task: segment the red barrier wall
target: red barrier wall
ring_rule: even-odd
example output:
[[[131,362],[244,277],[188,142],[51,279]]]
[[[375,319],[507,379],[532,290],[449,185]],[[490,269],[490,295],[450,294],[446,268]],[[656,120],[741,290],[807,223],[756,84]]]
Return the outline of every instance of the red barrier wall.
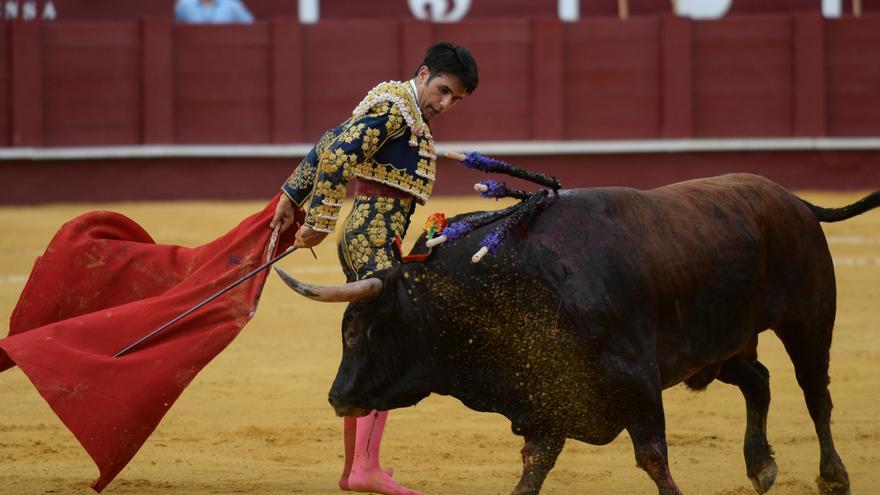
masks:
[[[271,25],[234,25],[224,27],[223,36],[217,36],[215,26],[185,25],[174,27],[173,89],[175,137],[177,142],[218,144],[231,142],[248,143],[271,143],[272,125],[272,57],[273,41]]]
[[[545,88],[551,91],[563,90],[563,139],[655,138],[660,135],[661,103],[660,60],[660,22],[658,18],[646,18],[621,22],[614,20],[596,20],[564,25],[564,54],[563,81],[559,88]]]
[[[533,91],[542,91],[544,88],[532,88],[531,83],[533,68],[531,21],[526,19],[498,20],[486,20],[434,25],[432,40],[452,40],[471,49],[479,64],[480,74],[480,85],[472,97],[465,101],[451,113],[432,124],[432,133],[444,140],[467,140],[474,139],[497,140],[510,139],[515,140],[531,138],[532,127],[536,124],[531,116]],[[418,55],[416,66],[424,53]],[[555,91],[559,89],[553,87],[546,90]]]
[[[693,101],[695,134],[701,137],[739,136],[792,136],[792,95],[794,88],[792,50],[791,17],[773,18],[737,18],[719,22],[700,22],[693,25]]]
[[[856,135],[861,136],[880,135],[880,47],[880,16],[867,16],[859,19],[849,18],[827,24],[825,34],[827,96],[828,114],[828,135]]]
[[[671,16],[634,18],[625,22],[611,19],[561,23],[553,19],[487,19],[448,24],[385,20],[324,22],[304,27],[291,19],[232,26],[173,25],[169,19],[122,23],[0,23],[0,39],[10,40],[0,48],[0,146],[53,146],[174,143],[268,143],[311,142],[347,116],[368,88],[382,80],[410,78],[429,43],[447,38],[470,47],[481,65],[481,87],[457,109],[431,126],[442,140],[606,139],[613,138],[712,137],[867,136],[880,133],[880,16],[828,20],[811,13],[791,16],[746,17],[696,22]],[[370,40],[369,44],[353,44],[352,40]]]
[[[42,27],[42,102],[44,119],[42,142],[44,146],[99,145],[115,145],[141,142],[142,103],[141,88],[141,39],[139,25],[135,23],[107,23],[97,30],[89,23],[51,23]]]
[[[10,50],[4,50],[0,49],[0,146],[9,146],[11,143],[11,115],[12,111],[11,98],[11,71]],[[0,40],[10,40],[10,32],[9,25],[5,24],[0,24]]]

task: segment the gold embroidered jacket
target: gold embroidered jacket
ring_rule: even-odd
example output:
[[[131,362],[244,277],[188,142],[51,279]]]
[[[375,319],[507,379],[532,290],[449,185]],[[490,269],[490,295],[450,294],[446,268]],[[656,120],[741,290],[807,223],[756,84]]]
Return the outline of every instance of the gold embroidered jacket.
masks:
[[[430,131],[424,120],[409,82],[389,81],[381,83],[371,90],[355,109],[351,118],[327,132],[303,160],[282,189],[297,206],[306,208],[306,224],[318,231],[333,232],[345,196],[348,181],[355,176],[382,183],[411,194],[422,204],[430,197],[435,177],[436,157]]]

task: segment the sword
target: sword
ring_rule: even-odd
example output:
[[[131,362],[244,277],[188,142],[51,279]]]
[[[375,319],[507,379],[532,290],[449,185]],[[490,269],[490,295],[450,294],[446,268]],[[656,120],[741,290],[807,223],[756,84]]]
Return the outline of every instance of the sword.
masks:
[[[234,288],[255,275],[296,250],[293,246],[255,269],[201,302],[169,321],[139,339],[113,355],[114,359],[120,357],[154,336],[163,331],[178,321],[214,300],[223,294]]]

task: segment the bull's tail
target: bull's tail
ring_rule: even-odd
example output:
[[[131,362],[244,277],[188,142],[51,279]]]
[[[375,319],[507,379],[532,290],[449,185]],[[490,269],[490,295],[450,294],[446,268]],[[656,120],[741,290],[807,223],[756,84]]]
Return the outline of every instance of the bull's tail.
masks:
[[[880,191],[876,191],[852,204],[838,208],[825,208],[814,205],[805,200],[798,198],[802,202],[809,208],[820,222],[836,222],[846,220],[853,217],[880,206]]]

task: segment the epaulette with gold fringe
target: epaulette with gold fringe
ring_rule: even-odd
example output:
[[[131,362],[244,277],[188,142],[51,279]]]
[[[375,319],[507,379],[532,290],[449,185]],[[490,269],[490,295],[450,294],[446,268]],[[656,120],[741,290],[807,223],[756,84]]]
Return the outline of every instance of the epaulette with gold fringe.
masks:
[[[354,118],[359,118],[369,113],[370,109],[383,102],[387,102],[396,107],[414,135],[419,136],[423,135],[427,128],[414,98],[407,87],[408,82],[392,81],[385,81],[377,85],[369,91],[367,95],[356,107],[352,113]]]

